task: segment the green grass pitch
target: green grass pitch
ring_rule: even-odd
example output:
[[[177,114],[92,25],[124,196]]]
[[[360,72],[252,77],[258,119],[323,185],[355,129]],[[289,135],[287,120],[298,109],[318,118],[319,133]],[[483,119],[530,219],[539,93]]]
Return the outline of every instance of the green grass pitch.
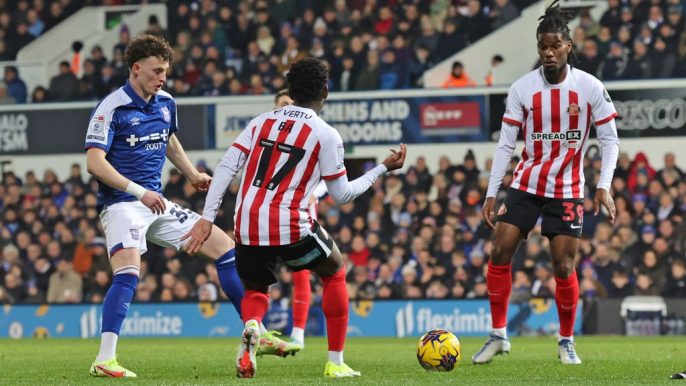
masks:
[[[230,384],[263,385],[359,384],[382,385],[475,384],[487,385],[504,384],[528,385],[535,384],[547,385],[676,384],[686,383],[669,379],[669,374],[686,369],[686,337],[635,338],[613,337],[581,337],[577,339],[577,351],[585,363],[579,366],[565,366],[560,364],[556,354],[555,338],[513,338],[511,354],[497,357],[490,365],[471,365],[470,358],[486,340],[481,338],[461,338],[463,358],[456,369],[448,373],[428,373],[418,365],[415,355],[416,339],[374,338],[351,338],[346,343],[346,363],[363,374],[359,379],[324,379],[323,371],[327,353],[325,338],[307,338],[306,349],[294,357],[283,358],[270,357],[258,358],[258,371],[255,380],[236,379],[234,363],[238,338],[170,339],[121,339],[119,346],[119,359],[125,366],[138,374],[138,379],[123,380],[92,378],[88,375],[89,366],[98,350],[99,340],[57,339],[0,340],[0,385],[111,385],[115,383],[150,385],[211,385]]]

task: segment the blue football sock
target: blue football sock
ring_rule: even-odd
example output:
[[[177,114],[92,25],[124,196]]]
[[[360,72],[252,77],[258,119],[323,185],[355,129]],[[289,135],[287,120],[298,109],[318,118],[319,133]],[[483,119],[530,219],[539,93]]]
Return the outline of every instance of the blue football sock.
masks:
[[[133,298],[136,287],[139,280],[138,276],[128,273],[114,274],[112,285],[108,291],[103,303],[102,324],[102,333],[111,332],[118,335],[121,327],[126,316],[128,309]]]
[[[233,304],[239,316],[241,316],[241,302],[244,295],[244,289],[236,269],[235,254],[235,250],[233,248],[216,261],[215,262],[219,280],[223,291],[229,298]]]

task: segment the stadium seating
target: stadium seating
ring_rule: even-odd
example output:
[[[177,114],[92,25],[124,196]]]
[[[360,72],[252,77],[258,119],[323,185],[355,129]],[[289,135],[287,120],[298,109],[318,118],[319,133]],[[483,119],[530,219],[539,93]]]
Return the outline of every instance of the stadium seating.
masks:
[[[482,284],[491,248],[490,234],[480,219],[479,209],[483,203],[489,172],[476,166],[473,153],[468,152],[464,164],[453,165],[446,158],[441,161],[438,174],[430,175],[421,157],[404,175],[389,176],[371,192],[350,204],[338,208],[324,201],[319,204],[320,221],[334,236],[347,261],[349,292],[352,299],[443,298],[486,298]],[[5,243],[0,256],[0,303],[82,302],[100,303],[110,284],[111,274],[95,206],[95,180],[84,181],[80,168],[74,165],[70,179],[59,182],[50,170],[41,179],[32,174],[22,176],[6,173],[0,186],[0,233]],[[585,209],[584,234],[577,259],[583,299],[641,295],[686,296],[684,260],[686,243],[683,215],[686,211],[686,183],[683,172],[672,164],[670,153],[665,156],[666,166],[639,153],[633,160],[621,155],[613,184],[618,211],[618,223],[612,228],[601,215],[593,216],[593,183],[587,182]],[[219,288],[214,265],[149,243],[149,251],[144,256],[136,301],[169,301],[214,300]],[[547,241],[536,228],[514,257],[514,292],[516,297],[553,297],[554,291]],[[172,171],[164,190],[166,197],[195,210],[202,209],[203,195],[196,193],[177,171]],[[232,229],[233,208],[237,186],[232,184],[216,223],[224,229]],[[292,275],[284,267],[279,276],[283,296],[288,297],[292,294]],[[594,181],[600,165],[597,159],[586,159],[587,181]]]

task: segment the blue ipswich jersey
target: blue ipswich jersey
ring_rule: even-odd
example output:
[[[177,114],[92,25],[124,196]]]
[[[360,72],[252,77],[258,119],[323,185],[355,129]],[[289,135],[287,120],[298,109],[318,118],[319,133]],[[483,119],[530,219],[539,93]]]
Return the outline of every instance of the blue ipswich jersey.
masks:
[[[162,187],[161,180],[161,172],[166,159],[166,148],[170,136],[178,130],[178,122],[175,102],[169,93],[160,90],[148,103],[136,93],[127,80],[125,85],[108,95],[95,107],[89,124],[84,148],[98,148],[106,152],[106,159],[120,174],[148,190],[160,193]],[[98,201],[98,208],[120,202],[137,201],[136,197],[130,194],[111,187],[99,182]]]

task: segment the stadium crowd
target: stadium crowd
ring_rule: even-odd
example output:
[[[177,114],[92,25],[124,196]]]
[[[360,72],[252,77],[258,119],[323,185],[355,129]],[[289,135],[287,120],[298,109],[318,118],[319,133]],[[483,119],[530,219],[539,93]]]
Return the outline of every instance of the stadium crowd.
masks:
[[[389,175],[352,203],[337,208],[323,198],[318,207],[320,221],[334,237],[346,261],[349,293],[352,299],[441,298],[486,298],[485,270],[492,247],[490,233],[481,219],[480,209],[485,197],[491,159],[485,160],[480,171],[473,153],[468,151],[462,164],[455,165],[446,157],[441,158],[437,173],[430,174],[422,156],[403,174]],[[96,180],[84,180],[81,169],[75,163],[67,180],[60,181],[52,170],[46,170],[41,181],[32,171],[21,177],[7,171],[0,186],[0,303],[85,302],[101,303],[110,284],[112,275],[96,206]],[[632,161],[625,153],[620,156],[612,187],[618,211],[616,224],[611,227],[602,214],[593,217],[594,187],[599,176],[600,160],[597,154],[585,159],[586,189],[583,238],[577,258],[581,297],[585,299],[625,296],[635,294],[686,297],[685,245],[686,241],[686,179],[671,153],[664,156],[664,165],[655,166],[640,152]],[[150,244],[141,264],[141,280],[135,295],[136,302],[214,300],[222,298],[214,264]],[[513,300],[554,296],[555,282],[551,272],[547,238],[541,237],[539,226],[517,252],[513,262],[514,288]],[[172,170],[164,189],[165,197],[200,212],[204,204],[204,195],[195,191],[176,170]],[[238,184],[237,179],[230,187],[215,223],[231,234],[233,211]],[[271,290],[273,300],[288,299],[293,291],[291,271],[281,266],[278,282]],[[313,274],[313,303],[320,303],[322,287]],[[200,160],[198,170],[211,173],[206,164]],[[501,202],[507,190],[501,189],[499,198]],[[511,172],[504,182],[505,187],[511,180]]]
[[[285,87],[284,74],[291,63],[305,56],[313,56],[326,60],[331,70],[331,89],[335,91],[386,89],[421,87],[424,71],[517,17],[520,9],[530,4],[533,0],[461,0],[457,1],[405,0],[372,1],[356,0],[250,0],[242,1],[214,0],[189,1],[165,0],[168,7],[167,29],[163,29],[157,16],[151,15],[147,32],[162,36],[175,46],[174,62],[168,72],[167,89],[176,96],[211,96],[273,93]],[[65,61],[59,64],[59,73],[47,85],[36,87],[27,98],[31,102],[86,100],[98,100],[122,84],[128,76],[128,69],[123,59],[123,52],[131,37],[127,25],[120,25],[120,41],[110,53],[99,47],[82,53],[82,44],[75,42],[71,48],[84,60],[83,66]],[[0,1],[0,60],[13,60],[22,47],[84,5],[139,4],[143,1],[109,0],[21,0],[16,3]],[[24,103],[27,99],[26,85],[13,67],[5,76],[5,85],[0,84],[0,103]],[[3,53],[2,44],[9,45]],[[36,33],[21,33],[27,29]]]

